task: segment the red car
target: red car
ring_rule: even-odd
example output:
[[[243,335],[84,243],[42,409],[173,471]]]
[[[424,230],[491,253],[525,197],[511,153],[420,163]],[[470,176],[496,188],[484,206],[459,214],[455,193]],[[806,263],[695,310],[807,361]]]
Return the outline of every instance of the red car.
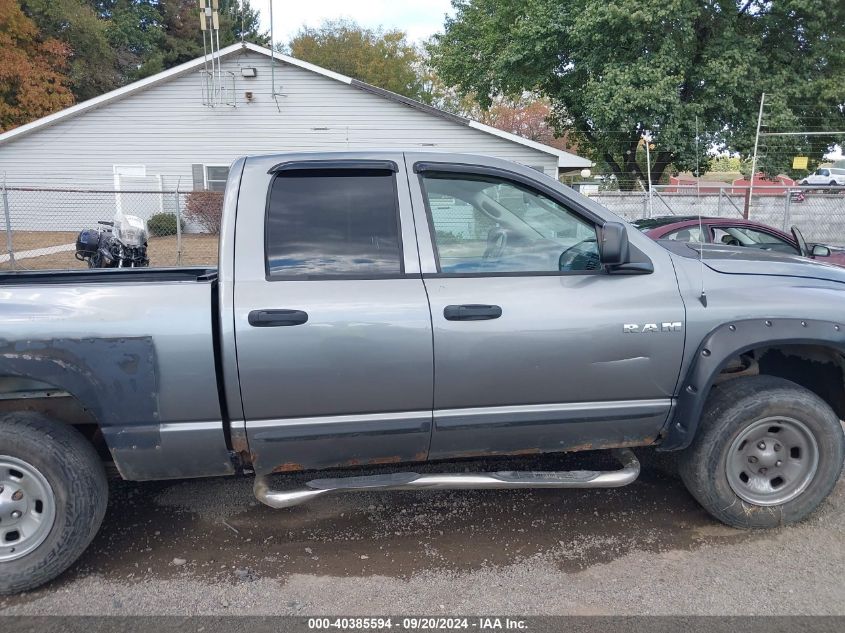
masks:
[[[634,226],[653,239],[674,240],[688,242],[701,242],[753,248],[799,255],[812,258],[828,264],[845,267],[845,251],[821,244],[807,244],[796,227],[792,227],[792,235],[771,227],[757,222],[739,219],[713,217],[683,216],[663,216],[653,218],[636,220],[632,222]]]

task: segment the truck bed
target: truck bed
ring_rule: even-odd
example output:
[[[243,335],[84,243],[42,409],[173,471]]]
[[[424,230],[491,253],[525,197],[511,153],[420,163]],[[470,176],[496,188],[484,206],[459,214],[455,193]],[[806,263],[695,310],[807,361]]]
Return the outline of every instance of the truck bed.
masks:
[[[151,479],[200,473],[225,474],[233,471],[227,451],[222,409],[218,388],[215,346],[216,316],[216,269],[201,268],[145,269],[141,268],[47,272],[17,272],[0,275],[0,319],[7,326],[0,336],[0,377],[33,377],[58,390],[71,394],[96,420],[122,474],[129,479]]]

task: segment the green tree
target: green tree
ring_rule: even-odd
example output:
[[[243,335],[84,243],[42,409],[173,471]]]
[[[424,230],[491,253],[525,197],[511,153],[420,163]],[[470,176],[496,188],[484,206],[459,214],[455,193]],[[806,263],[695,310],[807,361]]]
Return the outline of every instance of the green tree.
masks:
[[[41,37],[55,39],[66,44],[69,49],[68,74],[72,91],[77,102],[89,99],[119,86],[120,76],[116,68],[116,57],[107,37],[107,22],[101,19],[86,0],[22,0],[19,5],[38,27]]]
[[[476,95],[486,107],[495,95],[517,96],[528,90],[549,98],[557,130],[570,132],[580,150],[609,168],[624,188],[647,180],[639,149],[644,132],[652,132],[652,181],[657,182],[668,168],[694,169],[697,161],[706,165],[708,148],[715,146],[748,154],[753,144],[760,93],[773,94],[767,114],[769,126],[842,130],[845,76],[845,3],[822,0],[751,0],[731,1],[672,0],[453,0],[456,12],[430,46],[431,63],[446,82]],[[788,155],[781,146],[791,141],[785,139],[760,167],[769,172],[786,170]],[[835,141],[834,137],[814,136],[803,141],[803,150],[819,158]],[[696,119],[700,133],[696,157]]]
[[[35,24],[22,12],[18,3],[13,0],[0,0],[0,132],[6,131],[31,120],[51,113],[73,103],[73,96],[68,85],[69,80],[64,73],[68,51],[66,45],[55,39],[41,37]]]
[[[145,64],[163,44],[164,36],[159,3],[155,0],[89,0],[90,4],[106,23],[106,34],[115,57],[115,68],[119,75],[121,85],[145,76]]]
[[[203,37],[200,29],[199,6],[197,0],[87,0],[107,26],[106,30],[109,42],[116,55],[118,71],[124,83],[148,76],[203,55]],[[243,39],[261,45],[269,44],[269,37],[260,29],[259,16],[247,0],[219,0],[219,37],[221,48]]]
[[[731,172],[742,173],[746,171],[750,172],[750,164],[737,156],[722,155],[710,157],[707,167],[707,171],[712,172]]]
[[[420,53],[407,39],[406,33],[400,30],[375,30],[364,28],[349,20],[325,21],[319,28],[303,27],[292,39],[289,44],[290,53],[294,57],[414,99],[420,99],[424,92],[423,82],[418,72],[421,61]]]
[[[149,75],[204,55],[203,37],[200,25],[198,3],[194,0],[160,0],[159,5],[160,17],[163,39],[154,52],[148,56],[141,71],[141,75]],[[265,46],[269,45],[269,36],[261,30],[258,12],[250,5],[249,0],[220,0],[218,12],[219,18],[219,43],[222,48],[242,40]]]

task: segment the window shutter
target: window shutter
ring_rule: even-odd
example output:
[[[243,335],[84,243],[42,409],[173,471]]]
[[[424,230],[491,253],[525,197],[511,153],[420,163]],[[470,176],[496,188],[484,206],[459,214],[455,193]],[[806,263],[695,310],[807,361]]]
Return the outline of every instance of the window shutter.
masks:
[[[193,191],[201,191],[205,189],[204,178],[204,164],[192,164]]]

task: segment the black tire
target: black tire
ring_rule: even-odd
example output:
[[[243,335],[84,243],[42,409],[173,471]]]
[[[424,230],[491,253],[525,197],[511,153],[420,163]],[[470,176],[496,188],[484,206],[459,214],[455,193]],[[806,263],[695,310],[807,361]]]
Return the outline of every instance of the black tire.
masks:
[[[55,510],[55,517],[49,532],[40,544],[22,557],[0,561],[0,595],[8,595],[35,588],[57,577],[76,561],[94,538],[102,522],[107,507],[108,485],[104,467],[92,445],[75,429],[34,412],[18,412],[0,415],[0,459],[4,456],[19,460],[36,470],[51,487]]]
[[[679,472],[688,490],[707,511],[724,523],[738,528],[769,528],[800,521],[815,511],[831,492],[839,479],[845,457],[845,435],[838,417],[827,403],[807,389],[787,380],[770,376],[750,376],[731,380],[714,387],[706,403],[697,433],[692,444],[679,454]],[[817,466],[811,480],[797,496],[777,505],[757,505],[741,498],[732,488],[728,475],[729,452],[734,440],[760,420],[779,417],[796,419],[810,432],[818,447]]]

